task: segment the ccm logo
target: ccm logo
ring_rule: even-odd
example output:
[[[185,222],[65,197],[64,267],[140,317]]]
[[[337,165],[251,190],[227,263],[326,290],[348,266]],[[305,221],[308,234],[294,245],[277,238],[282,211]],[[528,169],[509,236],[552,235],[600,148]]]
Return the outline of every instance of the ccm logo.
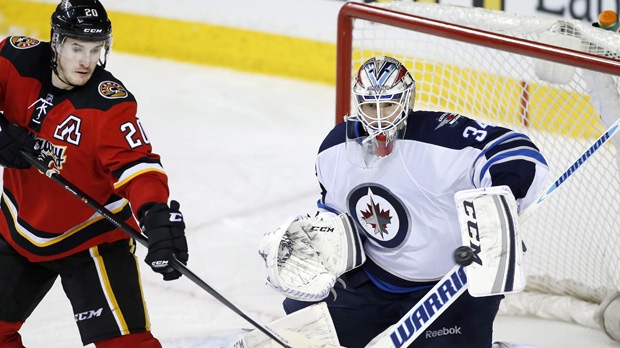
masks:
[[[173,222],[182,222],[183,220],[182,214],[180,213],[170,213],[170,221]]]
[[[473,201],[463,201],[463,206],[465,213],[468,217],[467,226],[468,232],[470,239],[470,246],[474,252],[474,262],[482,266],[482,261],[479,256],[480,251],[481,253],[480,238],[477,223],[475,208]]]
[[[151,264],[152,267],[158,268],[167,267],[168,265],[168,261],[166,260],[160,260],[158,261],[153,261]]]
[[[101,316],[103,309],[104,308],[100,308],[96,310],[90,310],[85,312],[79,313],[74,315],[75,319],[76,322],[85,320]]]
[[[82,31],[85,33],[100,33],[104,31],[101,29],[96,29],[86,28]]]

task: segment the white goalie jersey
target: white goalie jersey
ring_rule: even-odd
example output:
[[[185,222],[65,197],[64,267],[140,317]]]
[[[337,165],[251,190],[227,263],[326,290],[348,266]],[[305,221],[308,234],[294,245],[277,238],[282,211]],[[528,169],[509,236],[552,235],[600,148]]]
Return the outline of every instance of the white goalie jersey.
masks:
[[[364,249],[367,259],[363,267],[373,281],[383,290],[396,292],[409,290],[441,278],[454,266],[453,251],[463,243],[454,198],[456,192],[475,188],[504,185],[510,188],[521,211],[531,204],[548,182],[547,162],[538,149],[526,135],[504,128],[483,124],[458,114],[438,112],[416,111],[409,116],[404,139],[397,141],[393,153],[370,166],[360,166],[358,161],[351,159],[354,144],[347,140],[346,132],[361,133],[363,129],[353,129],[357,123],[342,122],[333,129],[322,144],[316,162],[316,172],[322,191],[319,207],[338,213],[346,212],[352,217],[364,239]]]

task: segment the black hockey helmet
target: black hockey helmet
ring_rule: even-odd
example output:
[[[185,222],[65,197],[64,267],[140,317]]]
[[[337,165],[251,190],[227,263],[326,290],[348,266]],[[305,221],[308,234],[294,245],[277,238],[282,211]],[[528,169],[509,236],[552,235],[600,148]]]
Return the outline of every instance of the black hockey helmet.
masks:
[[[62,0],[58,5],[51,18],[52,38],[57,34],[78,40],[89,41],[110,41],[112,33],[112,26],[105,9],[99,0]]]

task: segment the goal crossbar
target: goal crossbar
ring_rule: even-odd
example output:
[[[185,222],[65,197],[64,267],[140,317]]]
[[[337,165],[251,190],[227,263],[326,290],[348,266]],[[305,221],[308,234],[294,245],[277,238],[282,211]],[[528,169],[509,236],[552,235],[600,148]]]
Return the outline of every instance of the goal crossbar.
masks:
[[[360,3],[349,2],[342,6],[338,16],[337,33],[337,58],[338,62],[336,76],[336,123],[342,122],[345,115],[349,115],[350,109],[351,78],[352,64],[352,40],[351,36],[354,20],[361,19],[393,26],[401,28],[487,47],[537,58],[544,55],[545,59],[560,63],[620,76],[620,61],[587,53],[531,41],[491,32],[472,29],[468,27],[456,24],[451,24],[437,20],[380,8]]]

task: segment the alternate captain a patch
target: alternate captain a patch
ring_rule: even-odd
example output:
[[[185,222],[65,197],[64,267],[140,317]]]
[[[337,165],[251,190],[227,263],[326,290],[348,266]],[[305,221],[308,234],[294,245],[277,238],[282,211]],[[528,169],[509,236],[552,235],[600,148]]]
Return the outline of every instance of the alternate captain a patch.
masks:
[[[99,84],[99,93],[104,97],[109,99],[122,98],[127,98],[128,94],[127,90],[120,84],[113,81],[104,81]]]
[[[411,229],[407,210],[402,202],[397,197],[384,187],[373,183],[367,183],[359,186],[352,190],[348,198],[348,207],[349,213],[368,238],[373,240],[378,244],[386,248],[399,248],[406,241]]]
[[[13,36],[10,38],[10,42],[12,46],[18,49],[25,49],[30,48],[36,46],[40,43],[40,41],[36,39],[24,36]]]

